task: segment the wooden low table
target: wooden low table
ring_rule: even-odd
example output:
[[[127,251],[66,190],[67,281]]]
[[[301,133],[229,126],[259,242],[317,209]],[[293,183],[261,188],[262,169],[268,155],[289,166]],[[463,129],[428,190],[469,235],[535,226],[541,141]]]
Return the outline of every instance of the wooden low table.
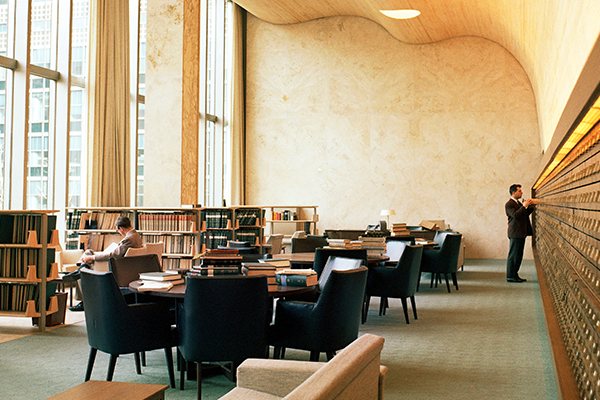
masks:
[[[164,400],[164,392],[170,386],[164,385],[119,382],[97,381],[91,380],[60,393],[47,400],[111,400],[115,399],[124,400]]]

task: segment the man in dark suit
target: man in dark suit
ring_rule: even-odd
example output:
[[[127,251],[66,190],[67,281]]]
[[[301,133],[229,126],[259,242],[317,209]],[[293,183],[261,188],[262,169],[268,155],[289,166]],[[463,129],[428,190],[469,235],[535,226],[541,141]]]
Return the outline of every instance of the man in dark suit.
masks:
[[[529,216],[534,210],[533,205],[538,204],[538,200],[534,199],[529,199],[522,202],[522,194],[521,185],[517,184],[512,184],[509,189],[511,197],[505,205],[505,211],[508,218],[508,237],[510,242],[509,247],[509,252],[507,260],[507,281],[520,283],[527,281],[518,275],[522,260],[525,246],[526,237],[532,235],[532,229]]]

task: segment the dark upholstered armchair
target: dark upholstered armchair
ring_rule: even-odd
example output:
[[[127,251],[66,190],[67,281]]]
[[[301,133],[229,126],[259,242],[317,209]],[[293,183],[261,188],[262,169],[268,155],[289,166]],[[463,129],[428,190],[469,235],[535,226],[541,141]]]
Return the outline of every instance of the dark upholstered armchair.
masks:
[[[134,297],[132,292],[127,288],[131,282],[139,279],[139,273],[146,272],[159,272],[162,270],[160,262],[156,254],[148,254],[146,255],[125,257],[109,259],[109,268],[112,273],[117,284],[121,289],[122,293],[127,297]]]
[[[172,351],[172,347],[176,345],[176,339],[171,329],[169,318],[169,310],[165,305],[158,303],[150,303],[127,305],[111,272],[99,272],[82,267],[81,272],[81,288],[85,299],[85,317],[87,330],[88,342],[91,347],[85,379],[87,382],[91,377],[94,362],[98,350],[110,354],[107,381],[112,381],[118,355],[136,353],[135,361],[138,373],[142,373],[138,353],[163,348],[165,351],[171,387],[175,387]]]
[[[291,253],[314,252],[316,248],[324,247],[328,245],[327,238],[324,236],[311,236],[304,238],[292,238],[291,243]]]
[[[198,399],[201,399],[201,362],[231,362],[231,372],[234,377],[238,365],[248,358],[265,358],[267,351],[267,330],[270,320],[267,278],[262,276],[217,276],[219,277],[188,276],[184,304],[178,316],[179,324],[179,348],[181,356],[187,361],[197,363],[197,387]],[[185,363],[182,362],[180,386],[182,390],[185,382]]]
[[[361,314],[368,269],[364,266],[360,268],[340,271],[333,270],[330,275],[324,288],[316,303],[312,303],[289,301],[278,301],[276,306],[275,323],[272,329],[270,343],[275,346],[275,358],[279,357],[281,349],[292,348],[310,351],[310,361],[318,361],[320,352],[325,352],[329,361],[338,349],[342,349],[358,337],[358,332],[361,320]]]
[[[340,257],[354,259],[360,259],[363,265],[367,266],[368,261],[367,256],[367,249],[332,249],[316,248],[315,251],[315,255],[313,263],[313,269],[317,274],[319,278],[320,278],[326,265],[328,261],[329,257]]]
[[[395,267],[374,267],[370,268],[368,277],[363,318],[363,322],[366,322],[371,297],[376,296],[381,298],[380,302],[379,315],[385,315],[385,311],[388,304],[387,298],[400,298],[403,308],[406,322],[408,325],[409,321],[407,302],[407,298],[410,298],[413,311],[414,318],[417,319],[417,314],[415,298],[415,294],[420,274],[420,269],[423,250],[423,246],[413,245],[406,246]]]
[[[437,285],[438,279],[441,279],[441,275],[444,275],[448,292],[450,292],[450,288],[448,275],[452,276],[453,283],[458,291],[458,284],[456,274],[458,267],[458,261],[462,236],[460,233],[452,232],[438,232],[434,239],[439,244],[439,249],[428,250],[424,250],[421,265],[421,272],[428,272],[432,274],[430,287],[433,287],[433,282]]]

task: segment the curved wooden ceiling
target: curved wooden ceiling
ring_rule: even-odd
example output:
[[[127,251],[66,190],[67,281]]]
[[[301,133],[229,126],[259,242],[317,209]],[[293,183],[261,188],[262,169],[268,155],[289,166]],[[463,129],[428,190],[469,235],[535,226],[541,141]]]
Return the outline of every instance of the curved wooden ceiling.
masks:
[[[331,16],[357,16],[370,19],[380,24],[400,41],[415,44],[429,43],[463,35],[478,36],[499,42],[498,33],[502,32],[510,37],[521,29],[523,11],[521,6],[524,0],[372,0],[235,0],[236,3],[258,18],[274,24],[291,24]],[[418,9],[422,15],[408,20],[395,20],[387,17],[380,13],[380,9]]]

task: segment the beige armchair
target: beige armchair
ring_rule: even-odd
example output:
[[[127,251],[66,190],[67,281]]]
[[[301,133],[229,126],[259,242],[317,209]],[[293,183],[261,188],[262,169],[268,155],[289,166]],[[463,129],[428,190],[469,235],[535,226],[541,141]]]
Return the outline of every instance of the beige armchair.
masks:
[[[58,262],[59,272],[63,272],[66,273],[71,272],[78,268],[77,263],[80,259],[83,254],[83,250],[62,250],[56,255]]]
[[[242,399],[246,400],[271,399],[300,400],[325,399],[348,400],[352,399],[371,400],[383,400],[384,380],[388,368],[380,365],[380,355],[384,342],[384,338],[370,334],[364,334],[341,351],[328,363],[270,359],[248,359],[237,368],[237,387],[220,399],[225,400]]]

